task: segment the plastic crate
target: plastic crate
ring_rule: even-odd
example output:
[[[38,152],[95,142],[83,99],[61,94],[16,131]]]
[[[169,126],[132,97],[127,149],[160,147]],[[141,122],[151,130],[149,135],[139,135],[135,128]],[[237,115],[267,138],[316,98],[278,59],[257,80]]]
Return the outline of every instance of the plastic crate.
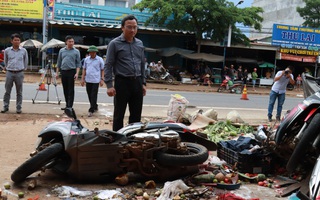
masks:
[[[236,164],[238,171],[244,173],[269,173],[271,168],[271,161],[272,157],[271,157],[270,153],[258,153],[247,155],[249,154],[242,154],[235,151],[229,148],[227,148],[218,143],[217,154],[218,157],[223,160],[232,165]]]

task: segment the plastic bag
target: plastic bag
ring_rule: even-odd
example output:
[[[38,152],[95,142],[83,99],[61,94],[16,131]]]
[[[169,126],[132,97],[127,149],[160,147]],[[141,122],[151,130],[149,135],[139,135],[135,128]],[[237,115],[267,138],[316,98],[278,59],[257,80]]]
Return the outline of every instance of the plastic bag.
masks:
[[[184,97],[178,94],[174,94],[176,95],[171,95],[171,98],[169,102],[169,105],[167,113],[167,120],[177,122],[180,117],[185,113],[188,104],[189,104],[188,100]]]
[[[180,180],[171,181],[173,182],[167,181],[165,184],[161,194],[157,199],[158,200],[169,200],[173,198],[175,196],[189,189],[189,188],[183,181],[179,179]]]

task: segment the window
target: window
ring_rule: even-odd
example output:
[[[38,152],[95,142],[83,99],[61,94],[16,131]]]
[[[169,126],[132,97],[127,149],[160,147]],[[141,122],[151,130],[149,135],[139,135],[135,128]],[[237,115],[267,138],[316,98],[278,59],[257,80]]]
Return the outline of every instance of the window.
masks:
[[[112,0],[105,0],[105,6],[109,6],[122,7],[126,7],[126,1],[122,1]]]
[[[69,0],[69,3],[73,3],[84,4],[91,4],[91,0]]]

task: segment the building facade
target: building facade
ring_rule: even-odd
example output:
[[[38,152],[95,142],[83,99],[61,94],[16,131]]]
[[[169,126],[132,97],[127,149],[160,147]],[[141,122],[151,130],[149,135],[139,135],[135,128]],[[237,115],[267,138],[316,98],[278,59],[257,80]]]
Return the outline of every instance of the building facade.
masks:
[[[303,19],[296,10],[297,7],[304,7],[305,3],[301,0],[267,0],[269,1],[263,0],[254,0],[252,4],[253,7],[259,7],[263,8],[264,12],[262,14],[263,19],[264,19],[262,23],[262,31],[260,32],[252,31],[250,38],[262,38],[271,37],[272,35],[272,31],[273,25],[274,23],[279,24],[293,25],[297,26],[301,26],[304,21]]]

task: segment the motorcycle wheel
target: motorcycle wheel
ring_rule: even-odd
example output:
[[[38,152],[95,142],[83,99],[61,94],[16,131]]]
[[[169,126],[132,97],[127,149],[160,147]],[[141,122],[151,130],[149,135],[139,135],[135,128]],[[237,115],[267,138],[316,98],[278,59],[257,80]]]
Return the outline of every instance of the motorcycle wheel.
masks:
[[[47,164],[54,158],[59,154],[63,152],[63,145],[60,143],[56,143],[44,149],[29,159],[20,166],[12,173],[11,178],[12,181],[17,183],[21,182],[27,178],[28,176],[37,171],[42,167]]]
[[[208,157],[208,150],[203,146],[198,144],[192,143],[185,143],[187,146],[189,153],[190,154],[185,155],[169,154],[171,153],[163,152],[158,152],[156,155],[156,159],[159,164],[167,166],[169,165],[172,166],[188,166],[200,164],[206,161]]]
[[[233,88],[234,92],[237,94],[241,94],[242,92],[242,87],[240,86]]]
[[[310,146],[310,142],[311,144],[316,138],[320,132],[320,122],[319,124],[320,118],[320,113],[317,113],[313,118],[308,126],[305,130],[302,137],[294,149],[294,150],[287,163],[286,168],[289,172],[292,172],[298,165],[304,156],[307,149],[306,147]]]
[[[172,76],[170,75],[169,75],[166,80],[168,84],[173,84],[174,80]]]
[[[222,86],[220,86],[217,91],[218,92],[223,92],[226,88]]]

